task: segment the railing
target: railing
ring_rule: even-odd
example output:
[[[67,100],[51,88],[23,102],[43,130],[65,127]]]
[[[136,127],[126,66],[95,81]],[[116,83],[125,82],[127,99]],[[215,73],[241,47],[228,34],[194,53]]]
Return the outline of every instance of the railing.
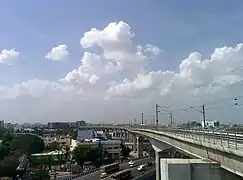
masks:
[[[87,171],[75,174],[71,174],[66,176],[62,176],[55,178],[58,180],[68,180],[77,179],[78,178],[94,172],[99,171],[99,168],[95,168],[97,169],[92,169]]]
[[[163,126],[157,127],[153,125],[102,125],[98,125],[98,127],[109,128],[111,127],[125,129],[130,130],[143,129],[147,129],[156,131],[165,132],[172,134],[175,136],[186,138],[203,142],[206,142],[219,145],[223,147],[232,148],[237,150],[239,149],[243,149],[243,133],[242,131],[236,132],[229,130],[226,131],[213,129],[193,129],[181,127],[174,128]]]
[[[238,150],[243,149],[243,132],[237,132],[225,131],[205,129],[192,129],[166,128],[159,128],[155,131],[164,132],[173,135],[173,136],[185,138],[194,140],[195,141],[206,142],[212,144],[216,144],[222,147],[225,147],[234,149]],[[138,128],[141,129],[152,129],[150,128]]]

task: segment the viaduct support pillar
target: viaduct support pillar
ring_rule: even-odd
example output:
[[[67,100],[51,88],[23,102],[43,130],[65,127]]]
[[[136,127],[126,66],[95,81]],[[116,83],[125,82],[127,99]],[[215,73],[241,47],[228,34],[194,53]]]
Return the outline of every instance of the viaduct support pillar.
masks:
[[[137,138],[134,134],[133,136],[133,151],[136,152],[137,150]]]
[[[140,136],[139,138],[138,136],[138,144],[137,142],[138,147],[137,148],[138,152],[138,156],[139,158],[143,156],[144,142],[144,138]]]

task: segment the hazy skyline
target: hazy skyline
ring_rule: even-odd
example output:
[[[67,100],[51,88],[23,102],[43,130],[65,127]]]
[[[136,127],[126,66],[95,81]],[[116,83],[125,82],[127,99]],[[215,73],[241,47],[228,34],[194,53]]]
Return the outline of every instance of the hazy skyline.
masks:
[[[224,3],[220,0],[197,2],[191,0],[177,1],[156,0],[152,1],[138,0],[131,1],[127,0],[119,1],[110,0],[104,1],[69,1],[61,0],[57,2],[44,0],[36,2],[29,0],[20,1],[8,0],[1,2],[0,11],[1,20],[0,39],[0,118],[8,122],[22,123],[27,122],[31,123],[38,122],[45,123],[49,121],[73,121],[82,120],[95,123],[126,123],[136,118],[138,123],[142,112],[144,112],[146,121],[150,123],[154,114],[155,103],[165,106],[170,106],[166,110],[172,111],[176,123],[195,120],[201,121],[200,107],[204,102],[206,109],[206,118],[210,120],[217,120],[227,123],[242,123],[243,77],[243,28],[241,24],[243,3],[239,0]],[[168,123],[168,112],[160,113],[160,123]],[[238,105],[234,105],[237,101]]]

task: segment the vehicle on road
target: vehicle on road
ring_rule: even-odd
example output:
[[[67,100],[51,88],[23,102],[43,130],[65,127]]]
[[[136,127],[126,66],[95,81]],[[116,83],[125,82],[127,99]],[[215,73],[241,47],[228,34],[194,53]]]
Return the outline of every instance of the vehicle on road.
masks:
[[[139,171],[144,171],[146,167],[146,164],[142,164],[144,165],[140,165],[137,169]]]
[[[102,179],[108,177],[108,174],[104,172],[100,174],[100,178]]]
[[[112,175],[111,176],[111,180],[122,180],[127,179],[131,177],[131,170],[130,169],[127,169],[120,171]]]
[[[130,167],[135,167],[136,165],[137,164],[133,161],[131,161],[128,163]]]
[[[120,170],[119,163],[114,163],[112,164],[106,165],[101,167],[100,169],[101,175],[100,173],[100,178],[102,179],[108,176],[108,174],[114,173]]]

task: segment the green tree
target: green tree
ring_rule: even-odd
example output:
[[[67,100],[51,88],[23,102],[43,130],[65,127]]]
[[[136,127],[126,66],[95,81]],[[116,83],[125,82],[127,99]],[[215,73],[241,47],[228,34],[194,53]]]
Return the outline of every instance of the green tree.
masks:
[[[70,153],[70,149],[69,146],[66,145],[65,148],[65,160],[67,161],[69,158]]]
[[[131,151],[131,149],[129,147],[125,146],[125,145],[122,141],[120,146],[121,148],[121,153],[123,156],[123,158],[127,158],[129,155]]]
[[[4,146],[9,147],[10,143],[14,137],[10,134],[8,132],[6,135],[5,133],[2,139],[2,146]]]
[[[99,148],[90,148],[86,155],[85,159],[83,160],[88,161],[92,161],[92,164],[96,166],[97,167],[101,165],[101,161],[102,157],[101,152]]]
[[[75,129],[74,128],[71,132],[70,137],[71,135],[71,138],[76,140],[77,138],[77,130]]]
[[[5,176],[10,177],[15,177],[16,173],[16,169],[19,163],[18,160],[19,159],[14,156],[8,156],[6,157],[5,157],[3,161],[0,164],[0,175],[1,177]]]
[[[11,142],[13,138],[13,136],[9,134],[4,134],[2,137],[2,146],[0,148],[0,160],[3,160],[6,155],[7,157],[10,153],[10,147],[9,147]]]
[[[28,154],[39,153],[43,151],[44,149],[44,140],[39,137],[34,135],[26,134],[24,135],[23,135],[16,137],[11,141],[10,146],[11,150],[23,152],[23,153]]]
[[[31,178],[31,180],[49,180],[51,178],[47,170],[36,170],[34,174]]]
[[[5,146],[1,146],[0,149],[0,160],[3,160],[5,156],[8,156],[10,152],[8,147]]]
[[[85,161],[87,157],[86,157],[89,151],[89,147],[87,146],[81,145],[79,144],[73,151],[73,157],[75,161],[76,161],[78,165],[83,166],[84,162]]]
[[[46,144],[45,150],[50,151],[60,150],[61,148],[61,144],[58,142],[55,141],[51,143],[47,145]]]

